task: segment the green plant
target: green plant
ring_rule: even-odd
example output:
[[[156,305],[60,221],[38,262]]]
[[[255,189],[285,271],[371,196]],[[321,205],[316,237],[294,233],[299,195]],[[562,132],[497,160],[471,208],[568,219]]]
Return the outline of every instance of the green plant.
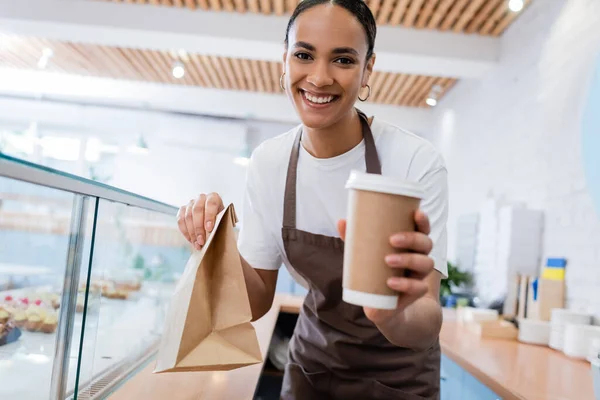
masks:
[[[448,270],[448,278],[441,281],[440,295],[445,296],[449,295],[453,293],[453,289],[468,285],[472,283],[473,279],[472,274],[466,271],[462,271],[455,265],[450,262],[447,262]]]

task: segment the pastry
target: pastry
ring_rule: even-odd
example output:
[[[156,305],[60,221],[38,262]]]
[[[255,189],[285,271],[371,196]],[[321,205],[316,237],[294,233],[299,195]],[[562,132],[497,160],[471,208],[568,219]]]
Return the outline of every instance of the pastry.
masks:
[[[29,315],[26,323],[25,324],[25,328],[29,331],[33,332],[37,332],[42,327],[43,323],[43,321],[40,315],[34,314],[30,314],[32,315]]]
[[[40,328],[41,331],[48,334],[52,333],[56,330],[58,323],[58,319],[56,313],[51,313],[53,314],[50,314],[44,319],[42,324]]]
[[[6,308],[0,307],[0,324],[6,324],[8,321],[10,317],[10,313],[5,309]]]
[[[15,325],[16,326],[20,328],[24,327],[28,319],[26,312],[23,310],[15,310],[15,311],[12,316],[13,321]]]

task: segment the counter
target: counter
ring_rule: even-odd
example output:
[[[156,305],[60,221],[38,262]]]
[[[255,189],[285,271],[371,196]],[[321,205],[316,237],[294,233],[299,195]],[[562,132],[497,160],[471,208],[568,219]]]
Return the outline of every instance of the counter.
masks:
[[[590,367],[588,363],[570,359],[561,353],[545,347],[522,344],[515,341],[481,339],[453,320],[450,313],[445,314],[445,320],[440,336],[443,353],[462,368],[505,400],[589,400],[594,400]],[[147,399],[183,399],[252,399],[262,371],[262,363],[228,372],[205,372],[162,374],[152,374],[155,362],[151,362],[114,392],[108,399],[114,400]],[[264,317],[254,323],[262,353],[265,358],[278,315],[280,311],[298,313],[303,298],[287,295],[277,295],[272,308]]]
[[[443,353],[462,368],[505,400],[594,400],[592,375],[590,364],[584,361],[573,360],[560,352],[544,346],[529,345],[516,341],[488,339],[482,339],[454,320],[452,312],[445,312],[444,323],[439,337]]]

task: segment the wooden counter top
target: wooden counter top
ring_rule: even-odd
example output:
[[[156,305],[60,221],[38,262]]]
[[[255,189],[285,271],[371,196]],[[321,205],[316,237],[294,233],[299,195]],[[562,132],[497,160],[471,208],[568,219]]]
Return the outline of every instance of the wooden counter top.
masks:
[[[136,399],[153,400],[164,399],[177,400],[234,399],[238,400],[252,399],[261,374],[263,364],[258,364],[230,371],[206,372],[185,372],[156,374],[152,374],[155,365],[154,358],[147,366],[126,382],[110,396],[108,400],[129,400]],[[277,295],[270,311],[259,320],[254,323],[263,359],[266,357],[273,331],[280,311],[293,312],[297,313],[302,304],[303,298],[289,295]]]
[[[594,400],[592,379],[590,366],[587,362],[573,360],[559,352],[546,347],[523,344],[516,341],[481,339],[452,318],[452,313],[446,314],[440,337],[441,346],[444,354],[505,400]],[[155,360],[126,382],[110,396],[109,400],[154,399],[186,400],[223,399],[252,399],[264,365],[259,364],[226,372],[203,372],[152,374]],[[264,317],[254,323],[263,357],[266,355],[279,312],[298,313],[304,298],[288,295],[277,295],[272,308]]]
[[[440,336],[441,347],[444,354],[505,400],[521,399],[532,400],[594,400],[592,375],[589,363],[572,359],[559,352],[547,347],[526,344],[515,341],[492,339],[481,339],[470,331],[463,325],[447,318],[445,313],[445,319]]]

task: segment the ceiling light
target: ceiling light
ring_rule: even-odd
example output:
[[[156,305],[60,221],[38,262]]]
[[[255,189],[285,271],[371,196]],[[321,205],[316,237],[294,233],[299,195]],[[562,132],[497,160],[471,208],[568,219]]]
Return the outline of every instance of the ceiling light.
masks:
[[[439,96],[440,95],[442,91],[442,87],[440,85],[436,84],[437,85],[433,85],[427,98],[425,101],[427,105],[431,107],[435,107],[437,105]]]
[[[179,79],[183,78],[185,74],[185,68],[182,62],[178,61],[177,61],[173,63],[173,65],[172,74],[174,78]]]
[[[509,0],[508,5],[508,6],[511,11],[516,13],[521,11],[523,9],[524,5],[524,1],[522,0]]]
[[[37,65],[39,69],[45,69],[47,66],[50,59],[53,55],[54,54],[52,49],[48,48],[44,48],[42,51],[42,55],[38,61]]]

